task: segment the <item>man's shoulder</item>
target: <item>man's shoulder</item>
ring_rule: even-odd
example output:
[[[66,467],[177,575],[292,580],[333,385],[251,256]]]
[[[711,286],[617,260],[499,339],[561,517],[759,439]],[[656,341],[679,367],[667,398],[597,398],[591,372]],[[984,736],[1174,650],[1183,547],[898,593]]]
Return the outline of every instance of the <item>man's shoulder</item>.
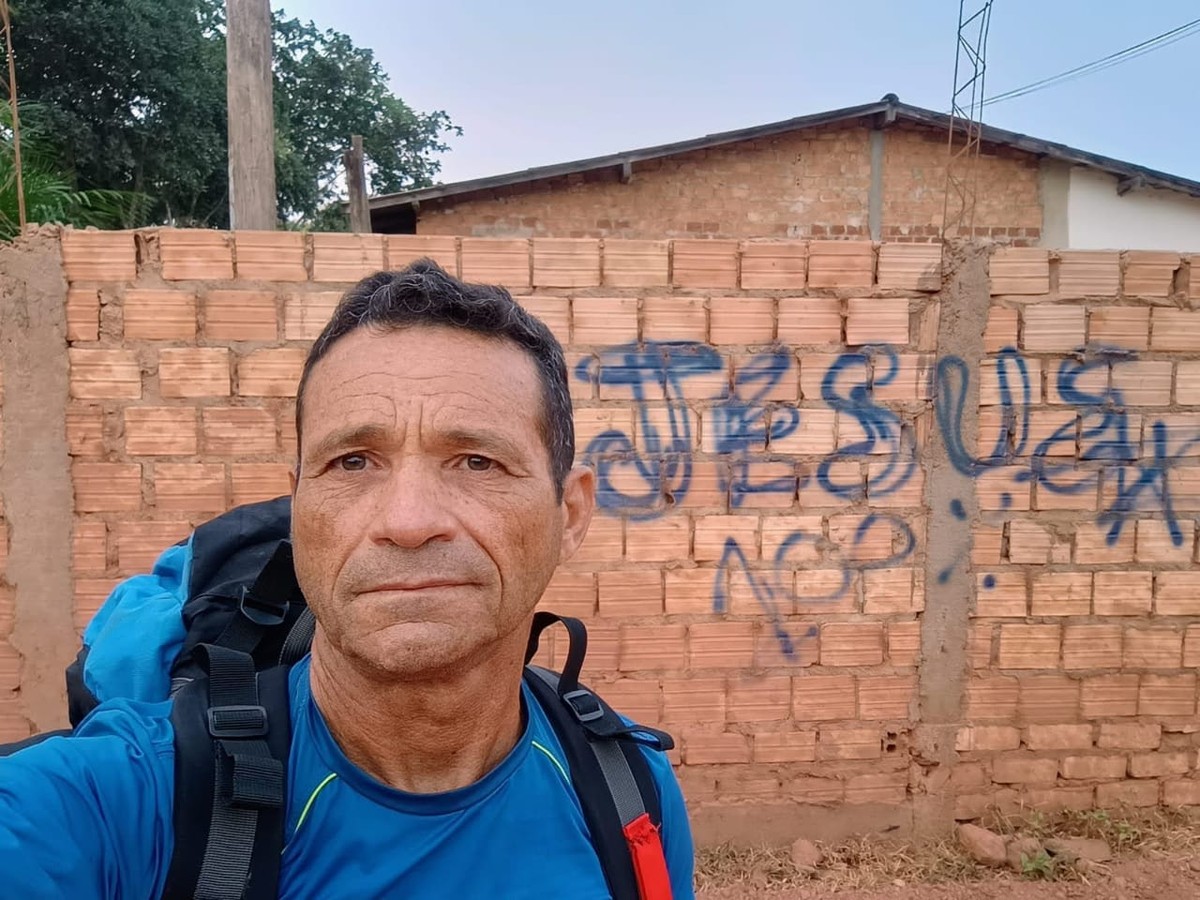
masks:
[[[90,765],[105,766],[119,761],[154,766],[165,764],[170,766],[173,759],[173,731],[170,720],[171,701],[151,703],[122,699],[104,701],[89,713],[71,733],[49,737],[5,759],[17,767],[51,768],[64,772]]]

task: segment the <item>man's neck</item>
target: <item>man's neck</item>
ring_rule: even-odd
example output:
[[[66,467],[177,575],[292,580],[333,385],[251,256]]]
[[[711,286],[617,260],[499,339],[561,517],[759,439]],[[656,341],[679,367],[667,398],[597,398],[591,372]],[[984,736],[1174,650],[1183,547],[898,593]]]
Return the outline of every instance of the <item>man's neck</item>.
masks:
[[[366,673],[329,644],[319,628],[313,642],[310,681],[313,697],[332,734],[349,761],[392,788],[414,793],[438,793],[465,787],[477,781],[499,764],[516,744],[521,734],[520,659],[499,652],[478,664],[463,667],[453,674],[422,682],[386,680],[381,674]]]

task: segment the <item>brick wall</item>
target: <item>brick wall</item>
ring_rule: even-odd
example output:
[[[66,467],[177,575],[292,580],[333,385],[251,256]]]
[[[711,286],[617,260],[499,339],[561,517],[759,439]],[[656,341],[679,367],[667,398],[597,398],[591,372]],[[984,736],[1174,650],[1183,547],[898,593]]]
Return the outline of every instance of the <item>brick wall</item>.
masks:
[[[622,184],[615,169],[567,176],[422,204],[417,229],[420,234],[501,237],[602,238],[658,239],[663,237],[756,238],[805,237],[851,239],[869,236],[868,204],[872,178],[868,122],[852,126],[825,126],[635,163],[631,182]],[[882,235],[886,241],[927,242],[938,240],[943,211],[947,149],[943,133],[906,124],[885,129],[882,174]],[[1041,233],[1042,217],[1038,183],[1039,160],[1030,154],[988,145],[978,161],[980,194],[976,218],[977,234],[1023,243],[1036,243]]]
[[[293,396],[303,354],[347,284],[366,273],[428,254],[468,279],[501,282],[555,331],[568,350],[580,455],[598,469],[600,509],[580,555],[554,577],[545,604],[590,623],[588,677],[625,712],[677,735],[675,758],[702,840],[780,838],[804,829],[823,836],[880,827],[941,828],[990,806],[1200,805],[1196,667],[1200,662],[1200,577],[1196,565],[1196,520],[1200,510],[1200,282],[1189,259],[1162,253],[1087,253],[960,246],[943,274],[939,246],[848,241],[626,241],[166,232],[68,232],[64,239],[71,398],[66,426],[73,466],[75,622],[81,628],[116,581],[140,571],[192,526],[231,505],[283,493],[294,448]],[[0,646],[0,688],[19,677]]]

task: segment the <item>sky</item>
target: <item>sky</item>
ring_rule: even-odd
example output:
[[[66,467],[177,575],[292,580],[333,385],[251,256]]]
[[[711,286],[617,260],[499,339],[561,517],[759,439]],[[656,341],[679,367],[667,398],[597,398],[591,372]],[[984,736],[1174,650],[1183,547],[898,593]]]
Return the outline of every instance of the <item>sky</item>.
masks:
[[[959,4],[953,0],[609,0],[601,3],[564,0],[337,0],[272,0],[273,9],[349,34],[356,44],[373,49],[397,95],[417,111],[445,110],[464,135],[450,139],[452,150],[442,156],[441,182],[451,182],[644,147],[875,101],[891,91],[908,104],[948,111],[953,85]],[[1200,33],[1167,47],[1073,82],[986,107],[983,119],[989,124],[1200,181]],[[994,95],[1107,55],[1200,17],[1200,4],[1186,0],[994,0],[987,49],[986,94]],[[981,0],[965,0],[968,10],[982,6]]]

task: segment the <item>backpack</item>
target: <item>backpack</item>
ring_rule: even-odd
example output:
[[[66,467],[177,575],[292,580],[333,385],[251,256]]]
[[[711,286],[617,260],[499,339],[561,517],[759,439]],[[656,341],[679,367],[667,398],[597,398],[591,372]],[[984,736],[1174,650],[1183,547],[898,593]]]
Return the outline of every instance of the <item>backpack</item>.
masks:
[[[172,900],[275,900],[285,824],[290,723],[288,672],[308,651],[316,623],[295,579],[290,540],[290,497],[238,507],[196,528],[189,538],[164,552],[151,576],[136,576],[117,586],[87,629],[82,649],[67,671],[69,717],[73,727],[108,696],[174,700],[171,715],[175,738],[175,848],[163,896]],[[547,716],[563,748],[588,828],[613,900],[670,900],[671,890],[660,834],[661,811],[654,779],[638,744],[665,751],[674,745],[668,734],[626,721],[578,680],[586,649],[587,631],[579,620],[538,611],[528,641],[523,680]],[[542,631],[558,622],[566,628],[571,643],[561,675],[531,664]],[[52,736],[45,734],[0,748],[0,757]]]

